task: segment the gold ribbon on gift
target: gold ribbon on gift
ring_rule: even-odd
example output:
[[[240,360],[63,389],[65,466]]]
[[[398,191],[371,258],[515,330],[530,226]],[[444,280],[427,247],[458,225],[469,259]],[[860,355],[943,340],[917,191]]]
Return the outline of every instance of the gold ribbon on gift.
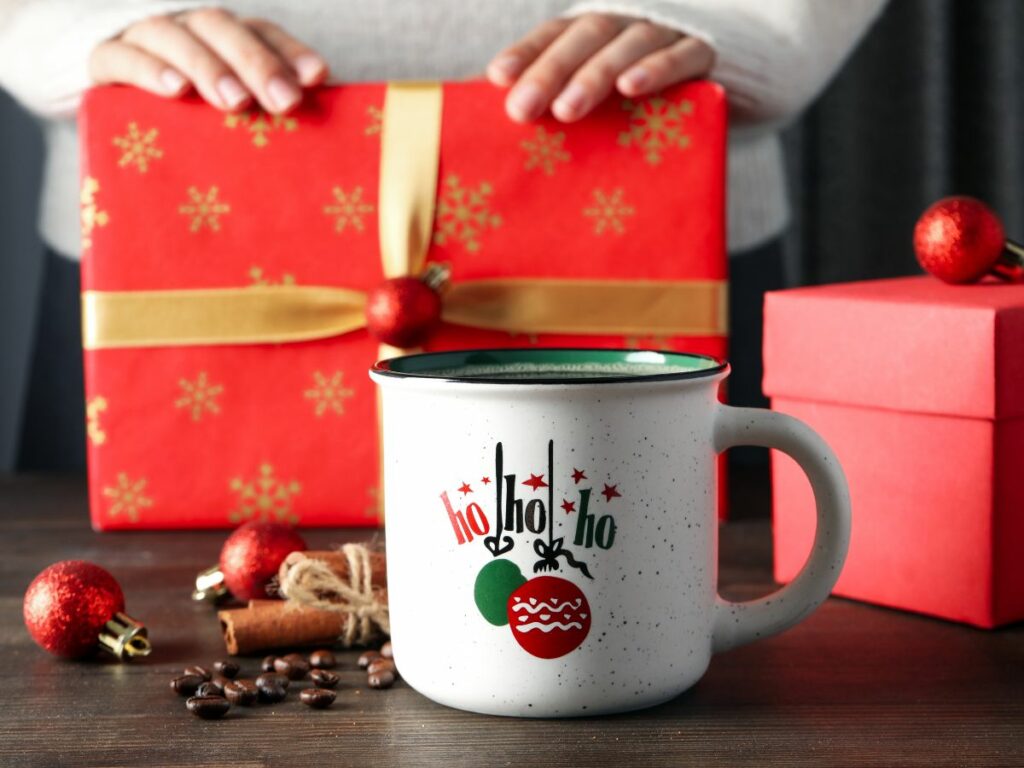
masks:
[[[288,286],[110,292],[83,291],[83,346],[88,350],[134,347],[283,343],[335,337],[365,327],[366,292],[342,287]],[[497,278],[453,282],[443,293],[443,320],[453,324],[506,332],[599,335],[714,335],[726,332],[726,283],[718,280],[663,281],[526,278]],[[383,115],[379,200],[379,221],[382,268],[385,278],[421,274],[432,234],[439,155],[443,90],[438,84],[412,83],[388,85]]]

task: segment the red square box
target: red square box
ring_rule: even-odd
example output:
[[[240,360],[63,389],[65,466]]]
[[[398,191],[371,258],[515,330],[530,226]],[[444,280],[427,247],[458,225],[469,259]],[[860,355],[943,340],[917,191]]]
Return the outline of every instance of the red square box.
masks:
[[[833,447],[849,479],[853,509],[852,539],[847,562],[834,594],[990,628],[1024,618],[1024,491],[1017,477],[1024,443],[1024,285],[948,286],[926,276],[795,289],[770,293],[765,301],[764,388],[775,409],[806,421]],[[779,582],[791,580],[807,558],[814,532],[814,506],[808,482],[787,456],[772,455],[775,574]]]

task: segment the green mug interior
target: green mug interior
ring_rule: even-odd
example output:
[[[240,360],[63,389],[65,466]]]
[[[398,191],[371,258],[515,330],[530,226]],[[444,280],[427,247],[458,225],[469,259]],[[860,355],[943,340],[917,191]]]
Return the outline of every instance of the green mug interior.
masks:
[[[726,370],[727,363],[709,356],[679,352],[640,350],[569,348],[505,348],[435,352],[409,355],[379,361],[372,368],[373,373],[391,377],[439,379],[462,382],[509,384],[553,384],[605,382],[614,383],[659,380],[675,380],[713,376]]]

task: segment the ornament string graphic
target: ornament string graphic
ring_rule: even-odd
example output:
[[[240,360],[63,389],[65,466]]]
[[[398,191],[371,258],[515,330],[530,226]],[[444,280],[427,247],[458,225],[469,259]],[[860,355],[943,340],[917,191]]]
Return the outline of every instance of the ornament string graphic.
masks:
[[[495,510],[495,534],[484,538],[484,545],[491,553],[495,557],[508,552],[514,547],[514,541],[511,536],[505,534],[502,540],[503,530],[503,518],[502,501],[503,487],[505,480],[503,466],[503,443],[497,442],[495,450],[496,503]]]
[[[548,485],[548,539],[546,543],[541,537],[534,541],[534,550],[540,558],[534,565],[534,573],[560,570],[559,558],[564,557],[568,565],[579,570],[588,578],[594,579],[586,565],[576,559],[570,551],[564,548],[564,537],[554,538],[554,477],[553,440],[548,440],[548,476],[551,481]]]

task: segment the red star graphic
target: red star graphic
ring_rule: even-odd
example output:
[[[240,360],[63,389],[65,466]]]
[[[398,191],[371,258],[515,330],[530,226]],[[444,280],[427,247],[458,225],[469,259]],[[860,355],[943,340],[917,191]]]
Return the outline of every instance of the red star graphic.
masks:
[[[482,477],[481,482],[485,485],[490,484],[491,480],[489,477]]]
[[[573,479],[575,484],[578,484],[581,480],[588,479],[585,474],[584,471],[574,468],[573,473]]]
[[[604,484],[604,488],[601,492],[605,497],[607,503],[613,498],[622,496],[617,489],[617,485],[612,485]]]
[[[563,499],[563,503],[561,504],[561,508],[568,514],[576,511],[575,508],[575,502],[571,502],[567,500]]]
[[[535,491],[543,487],[548,487],[548,484],[544,482],[543,475],[536,475],[531,472],[530,478],[522,483]]]
[[[473,492],[471,486],[465,482],[457,489],[464,495],[468,494]]]

